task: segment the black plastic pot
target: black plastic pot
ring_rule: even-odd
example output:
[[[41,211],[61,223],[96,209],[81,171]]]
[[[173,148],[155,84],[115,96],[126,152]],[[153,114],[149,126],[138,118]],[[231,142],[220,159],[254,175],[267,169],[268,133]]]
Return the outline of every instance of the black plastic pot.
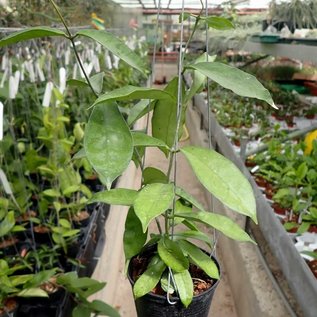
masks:
[[[193,297],[191,304],[186,308],[184,307],[179,298],[175,297],[170,298],[171,302],[176,302],[176,304],[172,305],[168,303],[166,296],[158,295],[153,293],[149,293],[142,297],[135,300],[135,303],[138,317],[208,317],[209,312],[213,296],[217,287],[219,283],[219,280],[213,284],[211,288],[202,293],[198,295]],[[132,279],[132,267],[131,263],[134,262],[131,260],[129,265],[128,272],[128,277],[130,282],[133,287],[134,282]],[[216,259],[212,257],[216,264],[220,273],[220,268],[219,264]],[[148,250],[144,253],[152,253],[153,249],[149,252]]]

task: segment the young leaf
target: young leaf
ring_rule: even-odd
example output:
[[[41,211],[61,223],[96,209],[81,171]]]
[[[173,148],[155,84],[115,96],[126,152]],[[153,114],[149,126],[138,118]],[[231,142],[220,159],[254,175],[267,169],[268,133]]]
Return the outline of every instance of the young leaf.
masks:
[[[191,302],[192,302],[193,294],[193,284],[192,279],[188,270],[186,270],[182,272],[178,272],[174,273],[174,277],[179,296],[181,301],[185,307],[188,307]]]
[[[141,99],[170,100],[174,100],[175,103],[175,97],[168,92],[163,90],[143,87],[139,87],[130,85],[123,87],[113,90],[102,95],[95,101],[92,107],[101,103],[105,103],[107,101],[126,100]]]
[[[136,215],[132,207],[130,209],[127,216],[125,224],[125,228],[123,240],[125,257],[127,261],[140,252],[146,241],[147,237],[147,232],[143,234],[142,225],[139,219]]]
[[[234,27],[233,23],[229,20],[225,18],[221,17],[213,16],[209,16],[205,18],[203,16],[202,20],[205,20],[208,25],[208,27],[213,28],[219,30],[226,30],[233,29]]]
[[[212,278],[217,279],[219,279],[219,271],[214,261],[205,253],[196,246],[193,244],[185,240],[181,240],[180,239],[179,244],[185,254],[186,252],[190,258],[193,262],[193,263],[202,269],[206,274]]]
[[[116,103],[112,102],[110,103],[100,104],[94,108],[92,112],[85,130],[84,142],[84,146],[87,158],[93,167],[101,177],[108,189],[110,189],[112,183],[127,167],[132,157],[133,151],[133,143],[131,134],[129,128],[126,123],[117,107]]]
[[[101,202],[106,203],[112,205],[120,205],[129,206],[133,205],[138,193],[136,190],[121,188],[117,188],[106,191],[98,192],[94,194],[93,194],[92,198],[88,201],[88,205],[89,204],[97,202]]]
[[[161,260],[159,256],[155,255],[151,260],[146,270],[138,279],[135,283],[134,287],[133,288],[133,292],[136,299],[145,295],[151,291],[158,283],[166,267],[165,263]]]
[[[168,179],[166,175],[160,170],[153,167],[148,167],[144,169],[143,174],[143,184],[146,185],[154,183],[162,183],[166,184],[168,183]]]
[[[186,21],[191,15],[189,12],[185,12],[179,15],[179,23],[183,22],[181,21]]]
[[[176,201],[175,206],[175,212],[178,213],[191,213],[192,211],[192,206],[188,206],[182,203],[182,202],[180,199]],[[177,218],[175,219],[174,220],[174,225],[176,225],[181,223],[185,220],[181,218]]]
[[[6,46],[9,45],[23,41],[41,37],[62,36],[66,38],[67,38],[67,35],[62,31],[55,28],[45,27],[33,27],[17,32],[16,32],[0,40],[0,47]]]
[[[156,138],[150,136],[142,132],[136,131],[132,131],[132,135],[133,141],[134,146],[138,146],[155,147],[163,147],[168,148],[166,144],[163,141]]]
[[[160,257],[164,262],[166,265],[170,267],[173,271],[177,272],[181,272],[188,269],[189,267],[189,261],[184,255],[181,249],[176,241],[170,240],[169,238],[163,237],[158,243],[158,253]]]
[[[190,238],[191,239],[195,239],[206,242],[208,246],[210,246],[212,241],[210,237],[204,233],[200,231],[192,230],[186,230],[188,231],[183,231],[174,233],[174,236],[177,238],[181,238],[186,239]]]
[[[179,187],[176,187],[175,192],[176,195],[182,198],[187,201],[200,210],[205,210],[205,208],[192,196],[186,192],[186,191]]]
[[[171,100],[157,100],[153,113],[152,120],[152,134],[154,137],[164,141],[170,149],[173,145],[174,141],[177,122],[177,102],[175,98]],[[165,89],[165,91],[176,96],[177,94],[178,82],[178,78],[176,77],[172,80],[171,80]],[[161,149],[166,155],[168,152],[166,149],[162,148]],[[181,136],[181,130],[180,133]]]
[[[72,317],[90,317],[92,312],[90,308],[89,308],[83,304],[80,304],[74,308],[72,312]]]
[[[149,100],[141,100],[131,108],[128,117],[127,122],[129,126],[131,126],[140,118],[147,113],[153,110],[154,108],[155,102],[149,102]]]
[[[41,285],[43,283],[47,281],[56,273],[56,269],[50,269],[52,270],[47,270],[41,271],[35,274],[24,286],[24,288],[37,287]]]
[[[15,220],[14,211],[9,211],[5,218],[0,222],[0,237],[2,237],[9,233],[12,228],[13,228],[15,224]]]
[[[134,209],[136,214],[140,220],[143,228],[143,232],[145,232],[151,220],[158,216],[168,209],[172,202],[174,195],[174,191],[173,184],[163,184],[157,183],[155,184],[150,184],[144,187],[139,193],[134,203]]]
[[[255,243],[244,230],[242,230],[240,226],[235,223],[228,217],[213,213],[209,212],[201,211],[199,212],[194,212],[191,214],[185,213],[187,214],[175,214],[175,217],[179,217],[203,223],[223,233],[228,237],[238,241],[242,241]]]
[[[256,204],[252,188],[249,182],[237,167],[229,160],[215,151],[207,149],[190,146],[188,146],[181,149],[181,151],[186,157],[200,182],[205,186],[207,190],[223,203],[237,212],[250,217],[255,222],[257,222],[256,215]]]
[[[101,31],[97,30],[81,30],[77,32],[76,36],[84,36],[90,38],[99,43],[104,47],[120,58],[128,64],[138,70],[144,74],[145,72],[145,64],[139,55],[138,55],[127,46],[124,42],[119,39],[114,35],[104,30]]]
[[[98,315],[113,317],[120,317],[120,315],[117,310],[112,307],[109,305],[99,300],[93,300],[90,304],[89,302],[89,306],[93,311],[98,313]]]
[[[29,288],[21,291],[16,295],[19,297],[48,297],[48,295],[45,291],[40,288]]]
[[[188,68],[194,69],[200,72],[214,81],[225,88],[232,90],[235,93],[242,96],[260,99],[266,102],[273,107],[277,109],[268,90],[252,75],[244,72],[236,68],[229,65],[224,64],[217,62],[200,62],[202,63],[191,64]]]

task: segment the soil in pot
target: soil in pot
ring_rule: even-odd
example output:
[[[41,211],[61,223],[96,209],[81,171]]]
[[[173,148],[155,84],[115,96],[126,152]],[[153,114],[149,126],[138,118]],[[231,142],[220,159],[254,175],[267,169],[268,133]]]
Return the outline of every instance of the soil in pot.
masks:
[[[0,317],[11,317],[16,316],[16,312],[18,307],[17,301],[16,300],[12,298],[7,298],[9,299],[6,299],[2,308],[0,308]]]
[[[315,259],[313,260],[308,262],[308,265],[315,277],[317,278],[317,259]]]
[[[149,293],[135,301],[138,317],[176,317],[180,316],[185,317],[207,317],[209,313],[211,302],[216,288],[219,282],[219,280],[212,279],[208,276],[199,268],[191,263],[189,270],[193,280],[194,288],[194,295],[192,303],[186,308],[183,306],[178,297],[171,297],[171,302],[177,302],[173,305],[170,305],[167,301],[166,294],[159,284]],[[132,285],[145,270],[154,251],[150,252],[146,252],[141,255],[134,257],[130,262],[128,270],[128,277]],[[214,258],[219,270],[219,266],[216,260]]]
[[[87,210],[83,210],[73,215],[72,220],[74,224],[75,228],[79,228],[88,226],[88,225],[90,221],[90,215]]]

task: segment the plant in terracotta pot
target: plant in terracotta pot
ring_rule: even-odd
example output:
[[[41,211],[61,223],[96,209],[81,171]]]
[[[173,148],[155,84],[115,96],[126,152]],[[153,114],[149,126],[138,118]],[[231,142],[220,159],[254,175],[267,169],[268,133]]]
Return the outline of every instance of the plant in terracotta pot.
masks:
[[[273,101],[269,93],[253,76],[231,66],[217,62],[204,54],[195,61],[185,65],[183,53],[180,52],[180,65],[179,74],[172,79],[164,89],[147,88],[129,85],[98,95],[95,91],[89,77],[85,74],[86,83],[98,98],[94,101],[88,123],[85,128],[84,143],[84,154],[108,190],[93,195],[91,203],[99,201],[113,204],[130,206],[125,226],[124,239],[125,254],[139,316],[154,316],[158,314],[166,316],[177,316],[181,313],[185,315],[207,316],[211,298],[220,275],[219,263],[212,256],[212,252],[202,250],[193,241],[198,240],[213,248],[210,237],[198,228],[203,224],[237,241],[253,242],[249,235],[232,220],[216,213],[205,210],[201,203],[177,185],[173,172],[177,156],[185,155],[198,179],[207,190],[225,205],[239,213],[248,216],[256,222],[256,206],[251,186],[236,166],[214,150],[191,146],[180,147],[179,142],[186,116],[187,105],[204,84],[207,77],[223,87],[243,96],[263,100],[274,107]],[[76,50],[74,39],[78,37],[86,37],[96,41],[144,75],[147,74],[143,60],[114,36],[106,31],[80,30],[75,35],[71,34],[55,3],[51,0],[66,28],[66,32],[48,28],[31,28],[10,36],[0,41],[0,47],[26,39],[45,36],[61,36],[70,40]],[[111,189],[112,182],[123,173],[133,159],[142,170],[142,183],[139,190],[121,188]],[[154,167],[143,168],[142,159],[146,147],[158,147],[165,155],[169,166],[167,171],[162,171]],[[180,19],[182,22],[190,16],[196,20],[192,36],[199,25],[203,24],[216,29],[230,29],[234,27],[229,20],[219,17],[194,15],[186,12]],[[152,132],[134,131],[134,122],[152,112]],[[123,116],[127,102],[132,100],[141,100],[129,109],[128,115]],[[184,74],[192,74],[193,80],[189,88],[185,87]],[[149,226],[152,222],[157,225],[157,232],[150,235]]]

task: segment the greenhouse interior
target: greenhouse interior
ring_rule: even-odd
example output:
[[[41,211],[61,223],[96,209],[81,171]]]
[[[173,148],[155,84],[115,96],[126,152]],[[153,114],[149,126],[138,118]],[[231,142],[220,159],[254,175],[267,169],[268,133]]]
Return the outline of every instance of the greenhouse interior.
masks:
[[[0,317],[317,317],[317,0],[89,0],[0,0]]]

